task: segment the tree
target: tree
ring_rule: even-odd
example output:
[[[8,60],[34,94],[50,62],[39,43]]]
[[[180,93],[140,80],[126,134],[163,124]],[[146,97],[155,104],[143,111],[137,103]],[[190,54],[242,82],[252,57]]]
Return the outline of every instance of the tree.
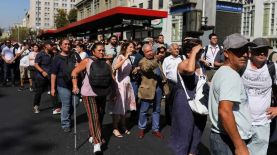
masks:
[[[4,29],[0,27],[0,37],[1,37],[4,31]]]
[[[55,23],[57,28],[63,27],[67,25],[68,24],[69,24],[68,20],[67,19],[67,14],[65,10],[63,9],[58,9],[57,11],[57,15],[55,17]]]
[[[16,27],[12,27],[10,30],[11,35],[10,33],[10,39],[15,40],[19,42],[23,42],[23,40],[27,40],[29,36],[30,28],[18,26],[14,26]]]
[[[77,21],[77,9],[74,8],[70,10],[68,16],[67,16],[69,23],[72,23]]]

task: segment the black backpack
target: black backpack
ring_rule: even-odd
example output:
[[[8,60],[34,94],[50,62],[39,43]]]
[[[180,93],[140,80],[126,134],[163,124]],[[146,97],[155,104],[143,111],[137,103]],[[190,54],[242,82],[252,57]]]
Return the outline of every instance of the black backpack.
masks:
[[[60,55],[56,55],[59,57],[64,60],[64,62],[62,66],[62,77],[67,86],[72,86],[72,79],[71,74],[73,70],[75,67],[76,63],[82,62],[81,61],[81,59],[78,53],[75,52],[71,52],[73,53],[70,53],[68,57],[65,57],[59,54]]]
[[[106,62],[106,59],[98,59],[94,57],[90,57],[93,61],[90,66],[90,73],[88,74],[89,82],[94,92],[99,96],[106,96],[110,94],[112,89],[112,74],[110,64],[109,66]]]
[[[275,62],[269,61],[267,63],[268,68],[272,81],[272,95],[271,106],[277,106],[277,85],[275,83],[276,73],[276,69],[274,63]]]

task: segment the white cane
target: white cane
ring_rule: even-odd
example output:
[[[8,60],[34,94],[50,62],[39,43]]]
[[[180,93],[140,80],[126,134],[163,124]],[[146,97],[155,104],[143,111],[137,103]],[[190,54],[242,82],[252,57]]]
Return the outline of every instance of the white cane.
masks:
[[[76,152],[77,149],[77,136],[76,131],[77,133],[76,120],[76,95],[73,95],[73,102],[74,106],[73,104],[74,112],[74,146]]]

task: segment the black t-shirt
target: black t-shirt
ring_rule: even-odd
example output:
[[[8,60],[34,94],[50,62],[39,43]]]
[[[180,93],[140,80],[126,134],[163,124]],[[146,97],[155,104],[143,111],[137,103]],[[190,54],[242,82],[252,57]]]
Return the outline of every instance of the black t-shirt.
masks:
[[[71,89],[71,86],[67,85],[65,81],[64,82],[63,74],[64,72],[63,67],[66,60],[69,56],[56,55],[54,58],[53,63],[51,70],[51,74],[53,74],[57,76],[56,81],[56,85],[60,87],[67,88]]]
[[[52,59],[52,55],[48,54],[44,51],[39,52],[36,56],[35,61],[35,63],[36,63],[46,72],[47,72],[49,76],[46,78],[50,78],[51,71]],[[45,79],[44,78],[40,72],[36,72],[36,77],[41,79]]]

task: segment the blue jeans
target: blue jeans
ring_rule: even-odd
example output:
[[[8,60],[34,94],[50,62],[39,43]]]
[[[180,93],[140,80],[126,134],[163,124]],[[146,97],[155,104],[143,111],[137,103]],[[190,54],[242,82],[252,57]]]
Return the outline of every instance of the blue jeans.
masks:
[[[146,127],[147,121],[147,117],[146,115],[148,110],[151,103],[153,103],[152,121],[152,131],[159,131],[159,127],[160,115],[161,107],[162,89],[159,87],[157,87],[156,90],[156,92],[154,100],[143,100],[141,101],[140,110],[138,126],[139,129],[145,129]]]
[[[62,103],[61,112],[61,124],[62,128],[66,128],[71,126],[71,115],[73,111],[73,103],[72,94],[71,90],[67,88],[61,87],[58,86],[57,88],[60,99]],[[76,95],[76,97],[76,103],[78,100]]]
[[[211,154],[214,155],[234,155],[235,153],[235,148],[232,141],[231,140],[228,135],[221,134],[211,131],[210,138],[210,144]],[[248,148],[248,146],[251,142],[252,139],[248,139],[250,140],[244,140],[245,144],[246,144]],[[249,153],[251,153],[250,151]]]

